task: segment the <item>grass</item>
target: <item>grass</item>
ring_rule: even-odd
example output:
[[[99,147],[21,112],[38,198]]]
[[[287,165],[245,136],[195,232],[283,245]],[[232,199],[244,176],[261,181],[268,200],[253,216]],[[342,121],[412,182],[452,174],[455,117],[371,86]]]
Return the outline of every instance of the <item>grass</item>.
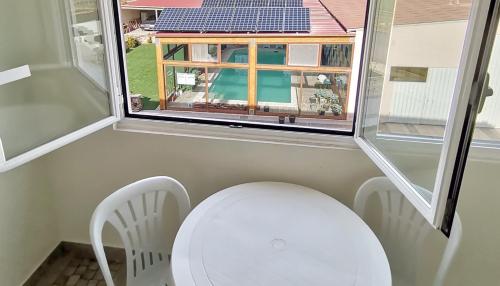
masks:
[[[130,92],[132,94],[140,94],[143,96],[144,110],[153,110],[157,108],[159,103],[156,63],[156,52],[154,44],[142,44],[142,45],[129,51],[126,56],[127,58],[127,68]]]

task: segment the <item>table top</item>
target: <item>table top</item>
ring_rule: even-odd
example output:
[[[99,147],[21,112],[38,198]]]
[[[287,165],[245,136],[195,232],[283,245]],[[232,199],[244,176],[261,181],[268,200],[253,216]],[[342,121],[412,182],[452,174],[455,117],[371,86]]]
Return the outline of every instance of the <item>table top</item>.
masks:
[[[387,258],[381,244],[368,226],[351,210],[333,198],[322,193],[306,187],[291,184],[274,182],[260,182],[239,185],[225,189],[211,196],[201,203],[191,212],[183,223],[175,239],[172,256],[172,270],[175,283],[182,286],[203,286],[310,285],[320,286],[325,285],[373,285],[380,286],[391,285],[391,274]]]

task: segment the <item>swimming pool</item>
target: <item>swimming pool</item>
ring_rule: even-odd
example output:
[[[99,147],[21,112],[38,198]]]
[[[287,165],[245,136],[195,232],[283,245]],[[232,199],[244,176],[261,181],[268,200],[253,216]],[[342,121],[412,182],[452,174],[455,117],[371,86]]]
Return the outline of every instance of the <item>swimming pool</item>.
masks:
[[[291,73],[284,71],[266,71],[257,71],[257,102],[291,103]],[[222,69],[217,75],[209,89],[210,97],[227,101],[232,100],[247,101],[248,79],[248,74],[247,70],[237,69],[227,69]],[[259,49],[258,54],[258,63],[264,62],[267,64],[284,64],[284,51],[275,52],[270,49]],[[248,62],[248,56],[246,48],[233,51],[227,62]]]

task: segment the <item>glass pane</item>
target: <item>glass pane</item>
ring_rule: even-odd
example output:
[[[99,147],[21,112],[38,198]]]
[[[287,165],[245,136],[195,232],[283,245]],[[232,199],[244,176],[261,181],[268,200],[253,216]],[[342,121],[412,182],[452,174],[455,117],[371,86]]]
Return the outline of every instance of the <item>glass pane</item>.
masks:
[[[5,84],[0,86],[0,136],[7,160],[111,115],[105,59],[106,50],[103,44],[102,27],[97,0],[77,1],[73,0],[45,1],[23,1],[7,0],[2,3],[3,8],[0,13],[0,24],[2,28],[2,44],[0,44],[0,71],[5,71],[28,64],[32,76]],[[22,25],[12,25],[21,21]]]
[[[476,125],[474,133],[474,140],[479,143],[487,143],[494,144],[496,148],[500,142],[500,63],[500,26],[497,30],[496,37],[493,48],[488,69],[489,79],[489,88],[491,88],[491,95],[485,98],[483,109],[478,115],[476,122]]]
[[[206,94],[206,79],[205,68],[201,67],[189,67],[165,66],[165,73],[166,76],[165,81],[167,107],[165,108],[172,110],[182,110],[205,111],[207,103]]]
[[[334,118],[338,119],[345,118],[346,114],[346,107],[348,92],[348,75],[344,73],[321,73],[315,72],[313,73],[304,73],[305,80],[303,86],[303,90],[301,100],[301,114],[309,116],[318,116],[321,118]]]
[[[216,44],[191,44],[192,50],[191,49],[192,54],[192,61],[201,62],[217,62],[218,60],[218,45]]]
[[[296,66],[318,66],[318,60],[319,54],[318,56],[319,45],[309,44],[290,44],[289,47],[289,55],[288,64]]]
[[[225,44],[224,44],[222,45],[221,46],[221,60],[224,64],[224,62],[231,63],[248,63],[248,45]]]
[[[260,64],[285,65],[286,61],[286,45],[280,44],[258,44],[257,63]]]
[[[352,58],[353,57],[352,44],[322,44],[321,61],[321,65],[323,66],[346,67],[350,67]]]
[[[209,68],[208,71],[209,84],[208,93],[208,105],[209,111],[214,112],[248,113],[248,69],[218,68]]]
[[[301,76],[300,72],[281,71],[269,70],[259,70],[257,73],[257,93],[258,109],[266,115],[279,113],[290,114],[299,114],[298,102],[300,94]]]
[[[362,136],[385,156],[388,161],[419,189],[433,190],[442,146],[443,136],[462,52],[468,20],[470,5],[450,4],[442,4],[429,7],[419,1],[411,1],[396,5],[394,0],[383,0],[377,2],[375,21],[369,59],[369,69],[365,92]],[[399,71],[398,80],[391,80],[391,72]],[[432,140],[417,140],[431,137]],[[418,156],[423,160],[414,160]]]
[[[162,46],[164,58],[164,60],[186,61],[189,61],[189,46],[186,44],[163,44]]]

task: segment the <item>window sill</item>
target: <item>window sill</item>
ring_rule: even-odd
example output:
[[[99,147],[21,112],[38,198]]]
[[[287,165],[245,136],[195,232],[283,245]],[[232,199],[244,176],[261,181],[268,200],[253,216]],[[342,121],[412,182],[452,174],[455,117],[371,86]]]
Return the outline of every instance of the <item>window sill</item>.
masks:
[[[320,148],[326,148],[350,150],[358,150],[359,148],[352,136],[321,134],[287,131],[270,130],[254,128],[233,128],[226,126],[203,124],[163,121],[142,119],[124,118],[114,125],[115,130],[120,131],[177,136],[223,140],[250,142],[287,145]]]

